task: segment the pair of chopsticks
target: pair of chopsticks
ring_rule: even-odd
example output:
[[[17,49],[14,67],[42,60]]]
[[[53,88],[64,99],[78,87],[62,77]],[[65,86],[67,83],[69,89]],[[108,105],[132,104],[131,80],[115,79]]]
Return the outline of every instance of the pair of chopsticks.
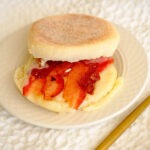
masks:
[[[150,104],[150,96],[148,96],[145,100],[132,111],[118,126],[103,140],[98,146],[95,150],[107,150],[117,139],[129,126],[133,123],[136,119]]]

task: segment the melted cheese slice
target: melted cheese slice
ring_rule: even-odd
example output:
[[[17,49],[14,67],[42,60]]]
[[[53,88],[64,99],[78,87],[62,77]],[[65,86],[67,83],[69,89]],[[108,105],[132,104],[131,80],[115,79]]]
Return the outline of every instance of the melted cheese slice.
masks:
[[[111,98],[120,88],[120,85],[121,87],[123,81],[122,78],[117,78],[117,72],[115,67],[113,66],[115,65],[110,65],[100,74],[101,78],[100,80],[96,82],[95,87],[94,93],[93,95],[87,94],[82,104],[80,105],[79,110],[86,111],[91,111],[99,108],[103,102],[104,102]],[[53,98],[53,100],[49,101],[43,99],[42,96],[37,96],[33,94],[29,94],[26,98],[33,103],[49,110],[56,112],[68,112],[75,111],[74,109],[70,108],[67,102],[66,103],[64,99],[62,96],[63,90],[60,94]],[[35,62],[33,58],[30,58],[28,62],[25,66],[21,67],[20,67],[16,70],[14,78],[15,82],[21,93],[22,93],[22,89],[25,84],[27,81],[29,75],[29,71],[35,64]]]

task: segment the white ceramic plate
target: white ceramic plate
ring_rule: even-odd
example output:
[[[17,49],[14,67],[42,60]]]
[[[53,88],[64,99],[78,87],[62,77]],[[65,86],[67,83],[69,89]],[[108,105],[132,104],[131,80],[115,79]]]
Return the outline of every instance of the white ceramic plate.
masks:
[[[13,79],[14,71],[18,66],[23,64],[25,59],[28,55],[26,44],[27,35],[29,27],[26,27],[19,30],[12,34],[1,43],[0,44],[0,71],[1,69],[0,78],[0,102],[3,107],[9,112],[15,116],[26,122],[44,127],[60,129],[80,127],[86,126],[98,123],[118,115],[130,107],[137,99],[141,93],[144,89],[146,82],[148,71],[148,67],[147,58],[145,53],[143,49],[134,37],[127,31],[121,27],[117,26],[121,36],[120,45],[114,56],[115,57],[116,65],[119,75],[122,75],[124,79],[124,85],[120,91],[113,99],[106,103],[103,103],[100,109],[92,112],[84,112],[78,111],[74,113],[67,113],[59,114],[48,111],[33,104],[24,98],[19,92],[14,83]]]

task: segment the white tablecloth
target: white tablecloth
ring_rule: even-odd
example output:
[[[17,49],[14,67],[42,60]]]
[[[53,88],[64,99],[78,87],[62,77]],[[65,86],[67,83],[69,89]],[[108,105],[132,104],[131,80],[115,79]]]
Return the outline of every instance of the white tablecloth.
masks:
[[[30,22],[42,17],[54,14],[67,13],[82,13],[94,15],[107,19],[127,28],[133,33],[142,45],[146,51],[150,55],[150,1],[148,0],[103,0],[42,0],[11,0],[0,0],[0,40],[4,39],[8,35],[24,25],[26,23],[30,23]],[[93,150],[100,141],[112,130],[127,113],[127,111],[121,115],[106,122],[93,126],[86,128],[77,129],[61,130],[47,129],[34,126],[23,122],[10,114],[0,107],[0,149],[3,150],[69,150]],[[150,150],[150,107],[144,111],[144,112],[122,136],[111,146],[110,150]],[[147,88],[143,94],[142,97],[150,93],[150,84],[148,84]]]

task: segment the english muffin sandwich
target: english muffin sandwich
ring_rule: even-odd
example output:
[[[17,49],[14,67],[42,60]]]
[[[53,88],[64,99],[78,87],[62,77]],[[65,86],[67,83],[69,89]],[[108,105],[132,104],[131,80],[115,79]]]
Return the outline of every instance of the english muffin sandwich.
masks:
[[[119,41],[119,35],[116,28],[110,23],[103,19],[91,16],[78,14],[67,14],[63,15],[50,16],[37,21],[32,24],[28,39],[28,50],[31,55],[26,65],[18,68],[15,73],[14,80],[21,93],[30,101],[42,107],[55,112],[69,112],[75,110],[93,110],[99,108],[100,102],[104,101],[106,97],[111,97],[114,90],[121,82],[117,75],[117,71],[114,65],[114,60],[112,56],[117,48]]]

